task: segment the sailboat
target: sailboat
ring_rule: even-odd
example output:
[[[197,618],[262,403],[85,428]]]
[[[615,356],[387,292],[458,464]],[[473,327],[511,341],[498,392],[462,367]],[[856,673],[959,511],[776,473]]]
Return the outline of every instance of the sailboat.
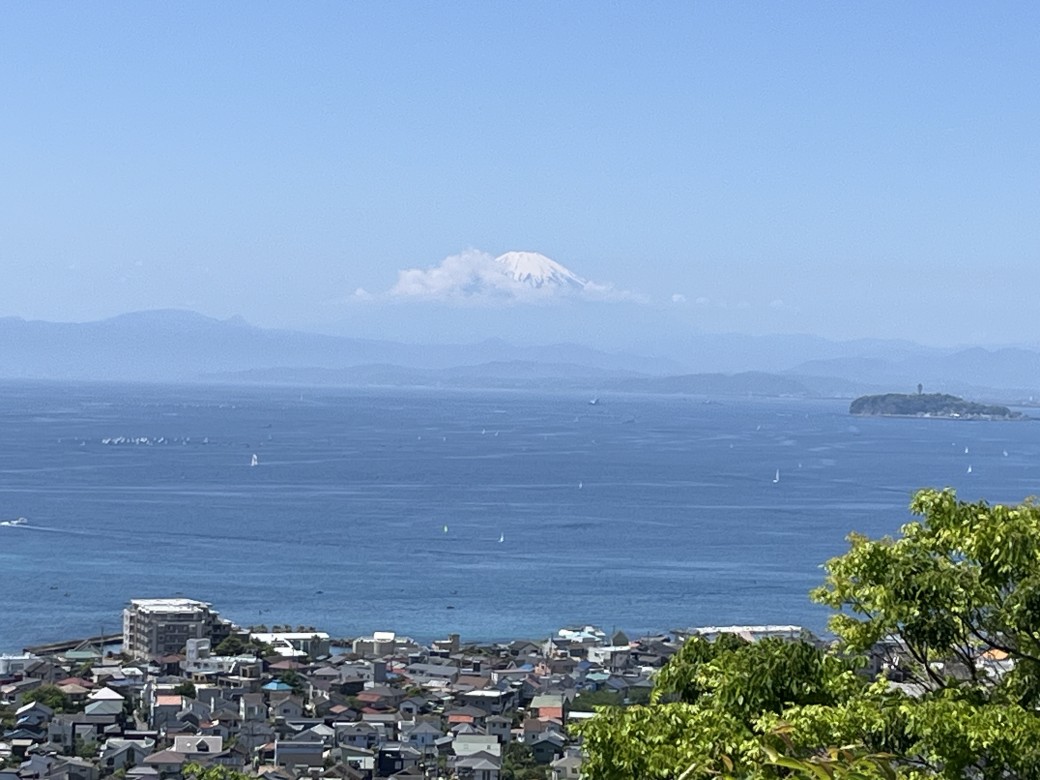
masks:
[[[781,470],[777,469],[774,476],[773,481],[774,484],[779,483],[780,479],[780,471]]]
[[[503,543],[504,541],[504,533],[500,533],[500,536],[498,541],[499,543]]]
[[[257,466],[259,462],[258,460],[258,456],[254,453],[251,458],[250,466],[253,467]]]
[[[967,469],[967,473],[970,474],[972,473],[972,466],[970,465],[968,465]]]
[[[447,534],[449,529],[448,525],[446,524],[444,524],[442,529],[444,534]]]

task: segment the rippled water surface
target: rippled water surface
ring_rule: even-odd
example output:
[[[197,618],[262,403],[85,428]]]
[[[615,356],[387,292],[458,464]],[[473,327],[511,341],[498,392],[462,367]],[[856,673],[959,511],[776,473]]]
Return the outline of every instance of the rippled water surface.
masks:
[[[915,488],[953,485],[962,497],[1015,502],[1040,491],[1040,423],[850,418],[845,401],[745,400],[649,396],[601,396],[598,405],[575,393],[296,389],[184,386],[46,385],[0,384],[0,519],[28,518],[26,525],[0,525],[0,650],[35,642],[119,630],[120,610],[129,598],[180,594],[209,601],[238,624],[306,623],[345,636],[386,628],[426,639],[456,631],[470,639],[542,635],[568,622],[587,621],[632,632],[706,623],[799,623],[821,630],[827,617],[805,594],[821,580],[820,563],[845,549],[844,536],[853,529],[873,535],[897,532]]]

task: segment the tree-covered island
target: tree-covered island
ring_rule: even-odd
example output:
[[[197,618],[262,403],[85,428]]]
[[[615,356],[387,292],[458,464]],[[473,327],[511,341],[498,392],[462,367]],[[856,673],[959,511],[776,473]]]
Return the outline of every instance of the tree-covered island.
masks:
[[[892,393],[888,394],[862,396],[854,400],[850,406],[850,414],[862,416],[912,416],[949,418],[954,419],[997,420],[1028,419],[1025,415],[1015,412],[1004,406],[982,404],[968,401],[953,395],[937,393],[925,394],[903,394]]]

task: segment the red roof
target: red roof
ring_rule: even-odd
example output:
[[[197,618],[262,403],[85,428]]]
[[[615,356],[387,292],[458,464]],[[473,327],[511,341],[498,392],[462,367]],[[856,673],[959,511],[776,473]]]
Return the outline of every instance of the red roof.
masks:
[[[94,688],[94,683],[79,677],[74,676],[66,678],[55,683],[58,687],[65,685],[78,685],[87,688]]]

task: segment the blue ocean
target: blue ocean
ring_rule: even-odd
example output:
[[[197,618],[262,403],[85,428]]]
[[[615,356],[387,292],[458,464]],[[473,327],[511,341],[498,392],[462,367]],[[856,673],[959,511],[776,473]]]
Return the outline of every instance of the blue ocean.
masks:
[[[847,401],[768,400],[637,395],[590,396],[572,392],[320,389],[8,382],[0,387],[0,519],[26,518],[26,524],[0,524],[0,650],[14,651],[28,644],[120,630],[121,609],[130,598],[182,595],[208,601],[239,625],[304,624],[344,637],[386,629],[428,640],[458,631],[464,640],[543,636],[566,624],[587,622],[636,634],[700,624],[795,623],[823,632],[828,612],[810,603],[807,592],[822,581],[821,562],[844,551],[850,530],[879,535],[899,532],[913,490],[951,485],[965,498],[1015,503],[1039,491],[1040,427],[1036,422],[995,422],[849,417]]]

